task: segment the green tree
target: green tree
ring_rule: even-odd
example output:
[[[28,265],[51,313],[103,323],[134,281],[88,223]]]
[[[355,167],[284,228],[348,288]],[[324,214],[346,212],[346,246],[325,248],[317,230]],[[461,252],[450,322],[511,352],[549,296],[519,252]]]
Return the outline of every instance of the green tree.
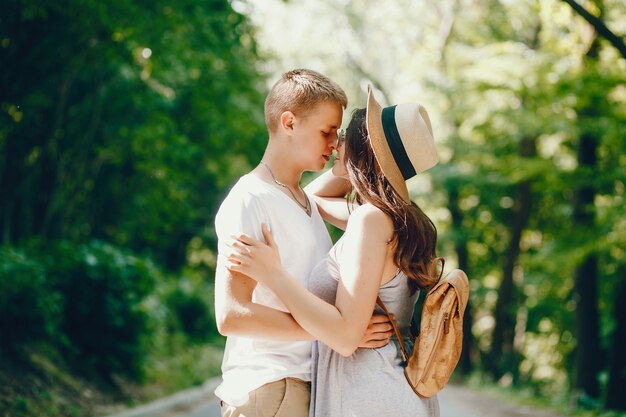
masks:
[[[615,352],[615,336],[623,327],[615,297],[623,263],[626,234],[623,219],[624,167],[624,128],[626,101],[623,86],[626,63],[621,57],[623,40],[608,28],[619,29],[626,20],[626,9],[621,1],[605,0],[603,14],[589,1],[581,5],[594,13],[590,17],[572,8],[573,1],[488,1],[480,4],[465,0],[448,0],[435,3],[351,1],[338,10],[334,1],[288,2],[245,2],[259,28],[260,44],[274,54],[277,69],[282,63],[301,62],[331,75],[345,87],[354,107],[363,107],[366,83],[371,83],[388,102],[419,101],[429,109],[442,164],[409,184],[413,196],[438,225],[442,253],[466,269],[472,285],[469,333],[476,338],[477,355],[466,347],[461,369],[477,368],[495,376],[501,384],[525,384],[539,394],[562,398],[575,393],[575,352],[585,348],[586,343],[599,345],[594,374],[610,371],[610,375],[620,375],[623,364],[613,354],[608,364],[605,352]],[[596,326],[597,332],[588,337],[580,334],[574,284],[575,269],[591,253],[597,258],[597,294],[588,293],[586,302],[597,304],[597,319],[586,314],[586,327]],[[593,227],[573,226],[579,210],[573,203],[583,186],[596,190],[581,212],[595,212]],[[596,137],[596,163],[586,167],[578,155],[579,141],[586,132]],[[603,38],[597,41],[597,59],[592,69],[583,58],[595,35],[592,26]],[[615,376],[608,385],[600,378],[599,393],[615,392]],[[298,48],[289,48],[281,42],[287,32]],[[326,20],[307,22],[311,15],[333,16]],[[281,21],[281,33],[272,30]]]
[[[50,3],[33,1],[4,1],[0,25],[0,58],[5,65],[0,76],[0,156],[0,220],[1,235],[4,243],[15,243],[31,236],[83,240],[94,237],[152,255],[160,263],[175,271],[186,263],[187,244],[193,236],[202,235],[210,246],[207,228],[224,189],[261,151],[264,144],[263,111],[264,76],[255,69],[258,58],[252,30],[245,17],[233,11],[227,1],[182,2],[174,6],[167,2],[131,3],[120,1],[103,3],[94,1]]]
[[[258,160],[266,141],[263,113],[266,76],[261,67],[263,58],[256,48],[255,32],[247,17],[235,11],[228,0],[132,2],[117,0],[107,2],[66,0],[59,1],[9,0],[0,3],[0,245],[0,287],[6,290],[1,297],[3,344],[24,348],[40,343],[65,361],[62,365],[93,380],[113,381],[113,373],[140,380],[151,346],[147,343],[154,334],[169,336],[166,321],[146,305],[162,302],[161,310],[171,309],[183,321],[194,315],[194,324],[175,322],[195,340],[206,342],[215,333],[206,297],[179,297],[173,301],[161,296],[164,288],[178,287],[183,275],[201,276],[209,290],[214,259],[213,217],[220,200],[234,180]],[[28,312],[23,311],[25,299],[33,308]],[[16,323],[25,323],[24,329],[11,329]]]

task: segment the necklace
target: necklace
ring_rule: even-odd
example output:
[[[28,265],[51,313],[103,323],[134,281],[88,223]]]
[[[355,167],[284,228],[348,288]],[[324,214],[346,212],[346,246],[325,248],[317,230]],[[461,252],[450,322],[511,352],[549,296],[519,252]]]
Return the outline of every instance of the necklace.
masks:
[[[309,217],[311,214],[311,207],[310,202],[304,191],[300,185],[298,184],[299,189],[301,190],[305,198],[305,204],[303,205],[298,199],[290,187],[283,183],[277,180],[271,169],[268,164],[263,161],[260,161],[261,164],[263,164],[270,174],[274,182],[279,186],[283,188],[287,189],[293,198],[297,203],[306,213]]]

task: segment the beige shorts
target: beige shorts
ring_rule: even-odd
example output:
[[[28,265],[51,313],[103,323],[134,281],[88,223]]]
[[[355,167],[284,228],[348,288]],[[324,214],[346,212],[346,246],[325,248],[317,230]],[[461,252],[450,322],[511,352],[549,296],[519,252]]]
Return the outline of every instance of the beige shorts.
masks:
[[[251,392],[250,392],[248,401],[244,404],[238,407],[231,406],[223,402],[221,404],[221,416],[226,417],[307,417],[309,413],[310,391],[310,383],[296,378],[287,378],[266,384]]]

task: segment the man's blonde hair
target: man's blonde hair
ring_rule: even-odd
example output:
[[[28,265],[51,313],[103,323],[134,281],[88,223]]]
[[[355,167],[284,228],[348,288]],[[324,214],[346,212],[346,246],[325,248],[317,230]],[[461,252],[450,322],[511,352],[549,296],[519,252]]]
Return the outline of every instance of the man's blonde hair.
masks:
[[[347,96],[339,85],[327,77],[315,71],[307,69],[296,69],[285,73],[274,85],[265,100],[265,120],[269,131],[274,132],[278,126],[281,114],[286,111],[290,111],[296,115],[303,115],[319,103],[325,101],[336,102],[346,109],[347,105]]]

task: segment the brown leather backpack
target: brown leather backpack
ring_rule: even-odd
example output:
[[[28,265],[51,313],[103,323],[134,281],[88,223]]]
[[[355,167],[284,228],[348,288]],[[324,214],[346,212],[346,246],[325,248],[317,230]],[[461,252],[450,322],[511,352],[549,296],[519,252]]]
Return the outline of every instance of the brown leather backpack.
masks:
[[[469,295],[469,281],[463,270],[455,269],[439,280],[428,293],[425,299],[421,316],[420,333],[416,338],[412,355],[408,356],[404,342],[396,323],[391,317],[380,297],[377,298],[377,303],[389,317],[396,336],[400,344],[402,355],[406,365],[404,372],[407,380],[417,395],[424,397],[431,397],[443,388],[452,374],[458,362],[462,350],[463,318]]]

